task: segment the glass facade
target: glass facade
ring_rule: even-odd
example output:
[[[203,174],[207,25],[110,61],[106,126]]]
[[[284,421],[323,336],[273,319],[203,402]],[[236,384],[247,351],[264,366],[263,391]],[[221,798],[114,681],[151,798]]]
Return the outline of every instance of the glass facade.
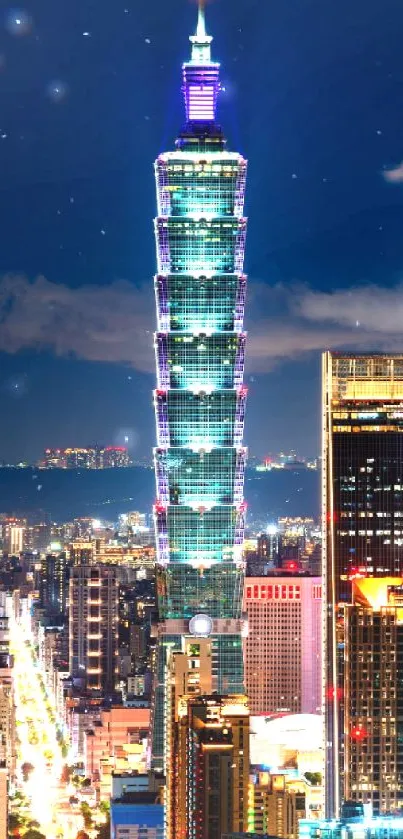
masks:
[[[203,9],[200,5],[197,33],[191,37],[192,59],[183,65],[183,87],[187,120],[173,151],[161,154],[155,164],[158,215],[155,221],[157,264],[155,287],[158,330],[156,336],[157,388],[154,396],[158,447],[155,451],[156,495],[155,514],[158,572],[159,629],[158,666],[153,743],[155,767],[161,766],[163,750],[163,725],[162,721],[164,672],[167,644],[180,647],[181,633],[187,633],[190,619],[199,613],[207,613],[214,621],[212,640],[214,689],[226,693],[243,692],[243,671],[240,626],[243,572],[242,551],[245,509],[243,491],[246,451],[242,445],[246,390],[243,385],[245,338],[243,327],[246,280],[243,270],[246,224],[243,211],[247,162],[237,153],[228,152],[215,115],[219,83],[219,65],[211,61],[211,38],[206,34]]]
[[[346,789],[352,790],[351,796],[361,801],[360,782],[352,778],[346,755],[352,754],[348,741],[352,732],[345,728],[345,699],[346,684],[345,647],[345,609],[352,601],[352,586],[355,579],[366,578],[400,577],[403,567],[403,355],[356,355],[325,353],[323,365],[323,445],[324,478],[323,485],[324,539],[323,543],[325,644],[324,700],[326,724],[326,789],[327,815],[332,817],[338,814],[340,803]],[[380,756],[380,740],[371,738],[371,748]],[[368,692],[374,685],[368,681]]]

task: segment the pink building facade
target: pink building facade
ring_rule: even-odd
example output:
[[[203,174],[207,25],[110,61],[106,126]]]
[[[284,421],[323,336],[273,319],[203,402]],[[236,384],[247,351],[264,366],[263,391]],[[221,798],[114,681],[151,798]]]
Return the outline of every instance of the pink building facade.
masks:
[[[321,671],[322,597],[322,582],[320,577],[288,576],[249,577],[245,579],[244,596],[244,610],[248,619],[248,634],[244,644],[245,676],[246,688],[249,698],[251,714],[304,713],[321,713]]]

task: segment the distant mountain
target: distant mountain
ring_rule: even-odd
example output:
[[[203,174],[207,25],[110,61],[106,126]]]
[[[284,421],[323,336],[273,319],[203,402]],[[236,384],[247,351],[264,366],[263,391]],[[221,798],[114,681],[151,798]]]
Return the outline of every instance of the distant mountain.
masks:
[[[86,516],[115,521],[119,513],[135,510],[150,512],[155,498],[155,486],[154,473],[151,468],[137,466],[129,468],[98,470],[49,470],[0,468],[0,512],[16,515],[36,515],[40,513],[55,522],[70,520],[75,517]],[[320,473],[310,470],[295,472],[282,470],[260,473],[247,469],[245,485],[245,498],[248,504],[248,524],[257,523],[263,525],[283,515],[319,516]]]

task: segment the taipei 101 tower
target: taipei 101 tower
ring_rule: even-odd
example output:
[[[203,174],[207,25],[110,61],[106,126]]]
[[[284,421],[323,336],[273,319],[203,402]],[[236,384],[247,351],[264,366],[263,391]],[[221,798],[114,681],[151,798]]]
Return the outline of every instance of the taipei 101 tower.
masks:
[[[183,64],[183,86],[186,120],[173,150],[160,155],[155,163],[158,213],[155,223],[157,270],[155,281],[158,330],[156,334],[157,386],[155,393],[157,444],[155,451],[156,492],[155,517],[157,552],[157,586],[159,615],[156,677],[154,689],[153,766],[162,769],[164,746],[164,685],[168,647],[180,650],[183,636],[210,637],[212,650],[213,689],[221,694],[243,693],[242,631],[241,612],[243,573],[242,551],[245,509],[243,491],[246,449],[242,446],[246,392],[243,385],[245,337],[243,327],[246,278],[243,273],[246,221],[243,215],[246,172],[246,162],[240,154],[228,151],[223,133],[216,119],[220,65],[211,59],[211,38],[205,31],[204,1],[200,0],[196,35],[191,36],[191,58]]]

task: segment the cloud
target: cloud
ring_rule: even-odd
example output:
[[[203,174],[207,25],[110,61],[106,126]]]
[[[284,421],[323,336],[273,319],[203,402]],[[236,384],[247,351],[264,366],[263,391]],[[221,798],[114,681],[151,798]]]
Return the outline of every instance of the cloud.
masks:
[[[382,174],[386,182],[393,184],[398,184],[403,183],[403,160],[401,163],[393,167],[387,168],[382,171]]]
[[[247,353],[249,369],[256,371],[263,371],[282,359],[298,359],[310,353],[327,349],[344,349],[354,351],[403,351],[402,323],[403,319],[403,284],[388,289],[372,285],[361,287],[323,292],[313,290],[305,286],[267,288],[259,291],[259,304],[256,310],[268,314],[273,306],[278,310],[271,316],[263,315],[253,318],[249,324],[249,337]]]
[[[138,288],[126,281],[117,281],[108,286],[89,285],[73,288],[51,282],[42,276],[32,282],[22,275],[7,275],[0,279],[0,351],[13,354],[23,350],[46,350],[60,356],[103,362],[127,364],[139,371],[153,374],[155,369],[152,335],[155,323],[155,307],[152,280]],[[403,351],[403,284],[388,289],[372,285],[327,292],[316,291],[306,286],[270,286],[251,281],[248,288],[246,326],[248,330],[247,365],[249,372],[266,372],[281,360],[305,358],[310,353],[329,348],[363,351]]]
[[[119,281],[107,286],[90,285],[73,288],[51,282],[41,276],[32,282],[22,275],[6,275],[0,281],[0,350],[11,353],[26,349],[49,350],[60,356],[72,355],[85,360],[128,363],[141,371],[150,371],[153,367],[152,332],[154,323],[152,282],[148,287],[137,288],[125,281]]]

